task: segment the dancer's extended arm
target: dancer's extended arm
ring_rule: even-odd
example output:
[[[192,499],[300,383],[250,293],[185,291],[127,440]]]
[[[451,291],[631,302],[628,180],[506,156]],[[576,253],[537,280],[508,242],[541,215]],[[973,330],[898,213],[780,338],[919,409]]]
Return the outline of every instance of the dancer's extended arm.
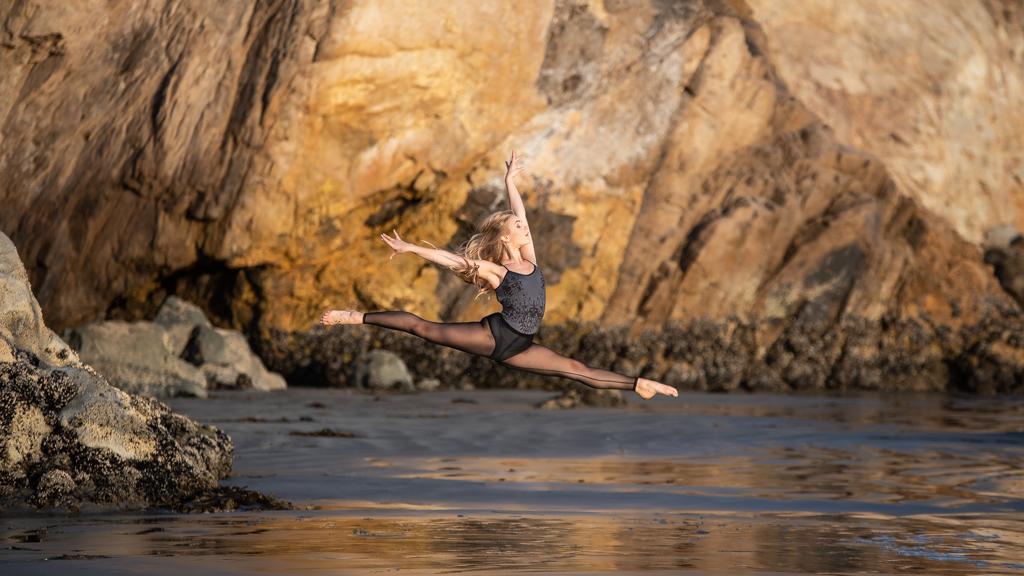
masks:
[[[453,253],[442,249],[430,248],[414,245],[410,245],[409,251],[422,257],[428,260],[442,265],[448,267],[464,263],[463,259]],[[474,259],[468,259],[472,265]]]
[[[501,278],[499,265],[487,260],[466,258],[445,250],[436,248],[429,248],[408,243],[401,239],[397,232],[393,230],[394,238],[382,233],[381,237],[394,251],[391,256],[402,253],[409,252],[416,254],[428,260],[442,265],[451,269],[456,265],[463,265],[466,261],[479,268],[479,273],[494,285],[498,284]]]
[[[452,266],[463,262],[463,260],[453,253],[443,250],[435,248],[427,248],[409,243],[403,240],[398,233],[397,230],[393,230],[394,237],[389,236],[385,233],[380,234],[381,238],[393,251],[389,258],[390,259],[399,254],[409,252],[417,254],[426,259],[445,266]]]

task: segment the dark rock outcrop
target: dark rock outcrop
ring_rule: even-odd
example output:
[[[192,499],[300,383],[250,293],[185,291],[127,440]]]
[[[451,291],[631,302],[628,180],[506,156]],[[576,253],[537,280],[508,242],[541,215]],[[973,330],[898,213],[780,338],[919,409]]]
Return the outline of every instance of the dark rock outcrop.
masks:
[[[39,360],[20,350],[17,363],[0,363],[0,436],[7,450],[0,460],[0,509],[39,508],[77,511],[174,507],[216,487],[219,479],[227,476],[231,468],[232,442],[221,430],[196,423],[173,412],[153,398],[129,395],[105,383],[100,376],[85,368],[66,367],[49,370],[37,365]]]
[[[46,327],[15,248],[7,237],[0,233],[0,354],[0,440],[0,509],[99,510],[174,506],[192,499],[217,486],[218,480],[230,473],[233,448],[230,438],[218,429],[202,425],[169,410],[167,406],[151,398],[132,395],[115,388],[89,366],[80,362],[75,352]]]

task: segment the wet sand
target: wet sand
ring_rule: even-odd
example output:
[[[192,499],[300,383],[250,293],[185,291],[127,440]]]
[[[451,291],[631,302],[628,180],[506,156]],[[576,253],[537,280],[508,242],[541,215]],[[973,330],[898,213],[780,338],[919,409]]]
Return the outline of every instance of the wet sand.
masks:
[[[299,510],[192,514],[127,514],[2,518],[4,574],[51,574],[55,569],[102,573],[322,573],[555,572],[559,573],[618,572],[728,574],[852,574],[857,573],[1024,574],[1024,398],[978,398],[907,394],[795,395],[724,395],[681,393],[679,399],[633,400],[623,409],[539,410],[532,407],[552,393],[514,390],[448,391],[375,397],[350,390],[292,389],[276,393],[221,392],[208,399],[177,399],[168,403],[176,410],[224,429],[236,442],[234,473],[222,483],[251,488],[293,502]]]

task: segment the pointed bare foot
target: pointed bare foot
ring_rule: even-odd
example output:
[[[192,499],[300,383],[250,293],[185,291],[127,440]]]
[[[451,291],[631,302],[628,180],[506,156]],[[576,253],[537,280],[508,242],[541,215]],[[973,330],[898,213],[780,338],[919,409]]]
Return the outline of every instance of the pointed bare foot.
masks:
[[[644,399],[649,399],[659,393],[669,396],[677,397],[678,393],[677,389],[653,380],[642,378],[638,378],[635,392]]]
[[[363,324],[363,313],[358,311],[342,310],[331,310],[324,313],[321,318],[321,322],[324,326],[338,324]]]

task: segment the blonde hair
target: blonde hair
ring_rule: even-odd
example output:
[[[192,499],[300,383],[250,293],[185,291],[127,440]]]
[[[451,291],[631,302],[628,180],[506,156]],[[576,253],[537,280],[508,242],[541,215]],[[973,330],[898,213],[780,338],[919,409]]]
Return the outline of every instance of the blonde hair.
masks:
[[[506,233],[505,227],[510,220],[516,216],[512,210],[503,210],[489,215],[478,225],[478,231],[452,252],[463,259],[463,263],[446,266],[464,281],[480,288],[473,300],[492,290],[491,284],[478,275],[479,265],[471,264],[470,259],[479,259],[486,260],[499,264],[511,255],[508,246],[501,241],[501,237]]]

